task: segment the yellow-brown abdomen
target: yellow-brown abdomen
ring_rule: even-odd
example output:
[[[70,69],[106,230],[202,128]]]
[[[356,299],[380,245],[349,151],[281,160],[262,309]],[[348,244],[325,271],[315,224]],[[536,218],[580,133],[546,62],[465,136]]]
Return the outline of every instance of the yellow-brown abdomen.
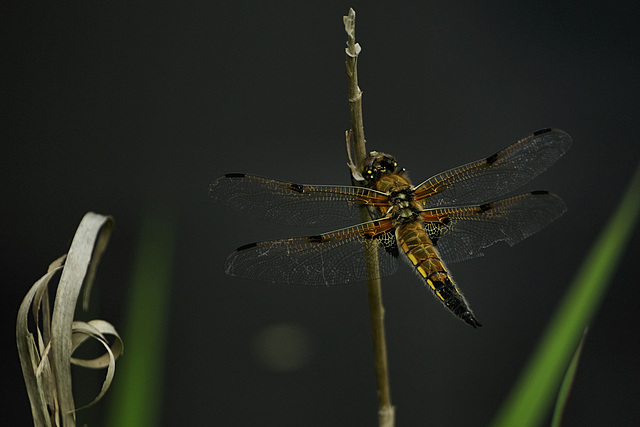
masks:
[[[450,310],[457,316],[473,327],[481,326],[471,311],[467,302],[460,292],[450,276],[435,247],[424,230],[420,221],[414,221],[398,225],[396,235],[400,251],[405,254],[418,273],[438,298]]]

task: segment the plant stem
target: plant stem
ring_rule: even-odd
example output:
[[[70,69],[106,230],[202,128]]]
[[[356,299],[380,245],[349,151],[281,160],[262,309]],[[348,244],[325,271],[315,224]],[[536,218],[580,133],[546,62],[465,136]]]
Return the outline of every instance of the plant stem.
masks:
[[[366,246],[367,260],[375,260],[367,263],[368,287],[368,297],[373,340],[377,381],[379,412],[379,426],[390,427],[394,425],[395,415],[394,408],[391,403],[384,325],[384,308],[382,303],[381,282],[379,278],[376,247]],[[358,86],[357,69],[357,59],[361,49],[355,41],[355,11],[350,9],[348,15],[343,17],[346,32],[348,36],[346,52],[346,64],[348,79],[351,131],[349,136],[353,136],[355,157],[356,161],[355,171],[360,171],[363,161],[367,154],[365,144],[362,109],[362,92]],[[363,222],[372,220],[366,208],[362,208],[361,214]]]

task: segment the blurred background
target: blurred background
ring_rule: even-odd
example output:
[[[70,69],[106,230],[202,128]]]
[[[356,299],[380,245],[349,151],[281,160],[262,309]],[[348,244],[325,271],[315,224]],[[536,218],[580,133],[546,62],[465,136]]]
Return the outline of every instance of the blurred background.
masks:
[[[2,5],[2,100],[1,211],[3,360],[4,415],[22,426],[32,422],[15,346],[15,316],[22,297],[55,258],[66,252],[79,221],[87,210],[115,216],[116,230],[99,268],[92,300],[92,316],[107,319],[123,331],[140,228],[145,217],[160,217],[170,224],[175,236],[168,319],[157,327],[167,328],[161,425],[377,425],[377,397],[365,283],[327,288],[275,285],[227,277],[222,272],[223,259],[236,247],[253,241],[328,231],[277,226],[218,205],[208,198],[208,183],[226,172],[247,172],[304,183],[348,184],[343,132],[349,128],[342,17],[351,5],[357,12],[357,41],[362,45],[359,67],[368,148],[393,153],[417,183],[436,173],[491,154],[540,128],[557,126],[574,138],[572,149],[553,167],[521,190],[548,189],[562,196],[570,210],[558,221],[513,248],[500,244],[485,251],[485,257],[450,266],[483,327],[475,331],[443,309],[408,266],[383,282],[392,397],[399,425],[467,426],[488,424],[514,383],[584,257],[620,199],[640,158],[637,125],[640,103],[640,35],[633,2],[430,1],[377,3],[363,2],[141,2],[137,1],[14,2]],[[611,273],[611,286],[592,325],[565,417],[565,426],[634,425],[640,421],[637,310],[640,238],[636,229],[620,269]],[[109,400],[79,414],[79,421],[100,425]]]

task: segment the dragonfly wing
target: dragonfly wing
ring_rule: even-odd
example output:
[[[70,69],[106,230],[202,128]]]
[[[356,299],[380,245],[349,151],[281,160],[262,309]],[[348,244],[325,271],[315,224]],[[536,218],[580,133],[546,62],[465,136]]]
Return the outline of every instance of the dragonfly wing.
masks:
[[[503,241],[512,246],[540,230],[561,216],[566,210],[565,204],[557,195],[543,191],[535,191],[480,205],[450,208],[440,208],[425,210],[422,215],[425,230],[438,249],[444,261],[450,263],[462,261],[483,255],[482,249],[492,245],[497,242]]]
[[[315,226],[352,224],[360,221],[359,206],[374,206],[388,204],[388,197],[383,193],[363,187],[318,185],[304,185],[247,174],[227,174],[216,179],[209,187],[210,197],[232,207],[281,223],[291,225],[311,225]]]
[[[424,208],[431,208],[443,206],[464,205],[479,203],[496,198],[526,183],[547,169],[563,155],[569,148],[571,143],[571,138],[566,132],[555,129],[545,129],[536,132],[522,139],[508,147],[488,157],[444,172],[430,178],[416,187],[415,196],[416,200],[423,200]]]
[[[397,271],[397,248],[393,225],[389,219],[381,219],[343,229],[314,236],[290,238],[249,244],[238,249],[229,256],[225,263],[225,272],[229,275],[278,283],[286,283],[310,285],[332,285],[367,280],[367,262],[370,255],[379,259],[379,277],[391,275]],[[373,251],[366,251],[365,246],[372,247]]]

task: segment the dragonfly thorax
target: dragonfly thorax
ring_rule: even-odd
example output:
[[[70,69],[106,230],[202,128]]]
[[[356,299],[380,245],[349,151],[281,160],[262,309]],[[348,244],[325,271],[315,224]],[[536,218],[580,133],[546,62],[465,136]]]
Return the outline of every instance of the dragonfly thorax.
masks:
[[[391,202],[391,206],[386,214],[390,214],[396,223],[402,224],[408,222],[416,221],[422,209],[418,203],[414,201],[414,191],[411,185],[397,190],[392,191],[389,195],[389,201]]]
[[[389,199],[390,203],[394,205],[399,204],[405,204],[414,201],[414,189],[410,186],[405,186],[405,187],[394,190],[389,193]]]

